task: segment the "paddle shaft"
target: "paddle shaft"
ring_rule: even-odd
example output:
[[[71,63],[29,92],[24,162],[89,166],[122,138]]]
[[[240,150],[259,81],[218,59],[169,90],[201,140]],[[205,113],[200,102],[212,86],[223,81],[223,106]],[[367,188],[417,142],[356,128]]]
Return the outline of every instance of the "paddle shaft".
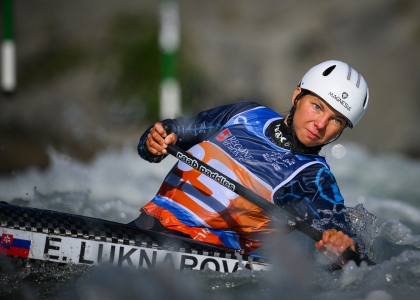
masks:
[[[300,231],[315,241],[318,241],[322,239],[322,232],[311,226],[304,221],[298,219],[288,211],[272,203],[241,184],[222,173],[183,150],[175,145],[171,144],[166,148],[167,152],[176,158],[190,166],[227,188],[231,190],[275,217],[281,220],[285,220],[288,225],[291,226]],[[366,258],[361,258],[360,254],[357,253],[349,248],[348,248],[340,255],[347,260],[353,260],[358,266],[363,261],[367,262],[368,266],[377,264]]]

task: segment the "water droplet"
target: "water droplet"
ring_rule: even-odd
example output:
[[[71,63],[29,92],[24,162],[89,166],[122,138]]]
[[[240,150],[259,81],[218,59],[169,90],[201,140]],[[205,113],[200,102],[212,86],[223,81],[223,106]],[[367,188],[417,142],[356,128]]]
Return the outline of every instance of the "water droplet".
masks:
[[[331,152],[333,156],[334,157],[338,159],[339,159],[343,158],[346,154],[346,149],[343,145],[339,144],[335,144],[331,149]]]

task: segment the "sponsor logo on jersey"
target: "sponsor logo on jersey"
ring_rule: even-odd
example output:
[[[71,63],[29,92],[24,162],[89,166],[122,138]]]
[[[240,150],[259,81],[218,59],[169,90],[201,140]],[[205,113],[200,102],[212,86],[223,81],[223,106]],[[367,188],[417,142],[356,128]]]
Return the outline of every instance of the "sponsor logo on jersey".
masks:
[[[254,159],[253,158],[248,149],[244,147],[241,143],[235,136],[231,136],[231,137],[223,141],[223,145],[227,148],[234,158],[238,161],[244,161],[245,159],[250,160]]]
[[[216,138],[219,142],[223,142],[226,139],[232,136],[231,132],[228,130],[230,129],[227,129],[223,130],[219,135],[218,134]]]
[[[229,130],[230,129],[225,129],[215,137],[218,142],[222,142],[224,146],[228,149],[235,158],[235,159],[239,161],[243,161],[246,159],[253,159],[252,155],[249,154],[249,150],[242,145],[238,139],[234,136],[232,134]]]
[[[266,153],[263,155],[264,159],[272,165],[276,171],[280,171],[282,168],[282,166],[286,168],[295,164],[295,160],[293,159],[284,158],[284,155],[278,152],[273,152],[269,153]]]
[[[286,147],[291,147],[291,142],[287,140],[287,138],[283,136],[283,132],[282,134],[280,127],[280,124],[277,124],[274,130],[276,140],[278,140],[280,144],[284,145]]]
[[[185,155],[180,152],[177,152],[176,157],[181,161],[192,167],[200,172],[216,181],[227,188],[233,191],[235,191],[236,186],[225,177],[217,172],[216,170],[212,170],[204,165],[200,162]]]

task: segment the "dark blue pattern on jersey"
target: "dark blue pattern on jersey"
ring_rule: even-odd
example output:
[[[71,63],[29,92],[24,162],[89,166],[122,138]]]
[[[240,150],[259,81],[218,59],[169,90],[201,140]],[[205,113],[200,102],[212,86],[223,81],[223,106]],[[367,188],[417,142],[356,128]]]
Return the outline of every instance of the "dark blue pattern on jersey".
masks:
[[[338,211],[344,208],[344,200],[341,195],[335,179],[331,172],[323,164],[314,164],[304,169],[294,178],[275,192],[273,199],[274,203],[285,208],[289,211],[310,223],[314,220],[319,220],[325,218],[330,218],[332,217],[324,212],[326,210],[331,211],[334,209]],[[235,104],[222,106],[201,112],[196,117],[188,118],[168,119],[161,122],[172,126],[173,131],[178,137],[176,145],[185,150],[209,138],[217,133],[231,118],[237,114],[259,106],[259,104],[252,102],[244,102]],[[141,136],[138,146],[138,153],[144,160],[151,161],[152,156],[145,146],[145,142],[151,127]],[[323,229],[328,229],[334,227],[336,222],[345,225],[341,230],[350,235],[352,234],[348,231],[347,232],[344,218],[341,215],[328,223],[323,225]],[[305,157],[296,156],[302,159]]]

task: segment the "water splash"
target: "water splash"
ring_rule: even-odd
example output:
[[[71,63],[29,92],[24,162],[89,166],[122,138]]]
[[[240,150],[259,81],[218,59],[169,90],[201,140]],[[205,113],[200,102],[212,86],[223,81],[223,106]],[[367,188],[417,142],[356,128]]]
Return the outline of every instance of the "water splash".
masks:
[[[331,153],[333,157],[339,159],[343,158],[346,154],[346,149],[343,145],[339,144],[335,144],[331,149]]]
[[[355,234],[355,243],[359,246],[359,250],[361,254],[369,254],[374,241],[379,231],[376,225],[377,217],[367,211],[363,206],[363,204],[358,204],[357,207],[342,209],[347,221],[351,222],[352,230]]]
[[[344,231],[352,236],[358,248],[359,253],[365,256],[369,256],[371,247],[379,231],[376,225],[377,218],[366,210],[361,203],[352,208],[350,207],[342,209],[341,211],[337,211],[336,206],[334,206],[333,210],[319,210],[318,212],[323,214],[328,217],[318,220],[313,220],[313,226],[319,230],[323,230],[323,228],[330,228],[332,227]],[[344,218],[345,222],[341,222]]]

